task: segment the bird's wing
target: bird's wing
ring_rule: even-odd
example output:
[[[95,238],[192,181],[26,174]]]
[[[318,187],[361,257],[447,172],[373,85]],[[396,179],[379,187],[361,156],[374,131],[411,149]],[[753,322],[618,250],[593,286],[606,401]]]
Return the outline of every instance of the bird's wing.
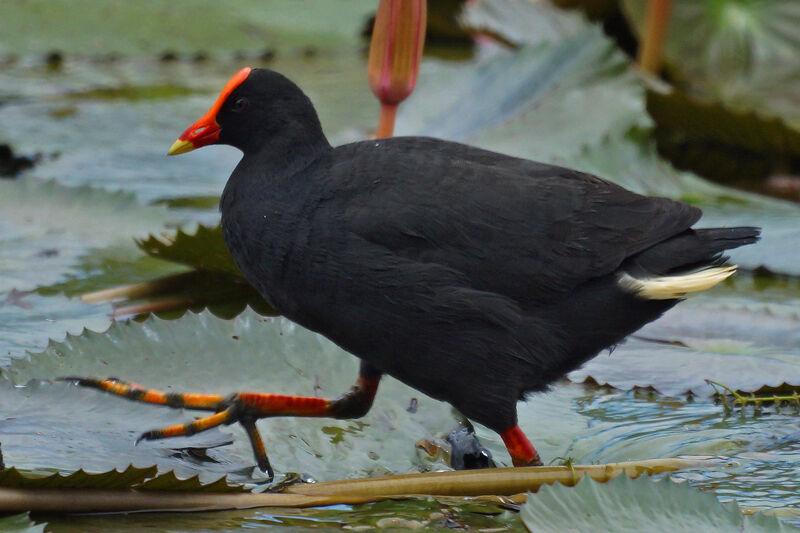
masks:
[[[521,302],[547,302],[589,279],[613,272],[626,258],[689,228],[702,215],[699,209],[664,198],[645,197],[588,174],[484,151],[464,145],[426,139],[397,139],[394,150],[381,150],[382,144],[376,145],[370,156],[350,159],[332,174],[351,191],[345,197],[343,221],[348,230],[401,256],[415,261],[437,263],[465,273],[474,288],[503,294]]]

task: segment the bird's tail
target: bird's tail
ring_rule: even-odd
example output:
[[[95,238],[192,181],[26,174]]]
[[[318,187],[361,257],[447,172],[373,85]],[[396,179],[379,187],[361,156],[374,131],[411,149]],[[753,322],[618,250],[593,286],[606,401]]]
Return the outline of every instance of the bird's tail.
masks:
[[[713,228],[690,230],[658,244],[630,259],[624,267],[619,279],[619,286],[625,291],[647,299],[660,300],[685,298],[690,295],[710,288],[736,273],[736,265],[724,264],[727,258],[722,254],[726,250],[753,243],[759,239],[760,228],[748,227],[737,228]]]
[[[736,272],[737,265],[726,265],[705,267],[687,273],[668,275],[651,278],[636,278],[624,271],[619,279],[619,286],[625,291],[646,299],[657,300],[678,299],[685,298],[694,293],[706,290],[726,279]]]

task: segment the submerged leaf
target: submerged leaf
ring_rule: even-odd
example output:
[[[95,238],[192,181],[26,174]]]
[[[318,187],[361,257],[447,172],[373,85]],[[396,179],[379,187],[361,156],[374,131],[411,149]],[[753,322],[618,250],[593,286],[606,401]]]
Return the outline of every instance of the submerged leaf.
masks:
[[[734,503],[720,504],[714,496],[689,487],[686,483],[678,484],[666,479],[659,482],[643,477],[633,480],[622,475],[606,483],[585,479],[573,487],[558,485],[545,486],[536,494],[529,497],[521,512],[521,518],[530,531],[538,533],[577,531],[631,533],[645,531],[655,533],[673,533],[677,531],[713,531],[722,533],[757,532],[787,532],[792,529],[779,522],[776,517],[762,515],[744,516]]]

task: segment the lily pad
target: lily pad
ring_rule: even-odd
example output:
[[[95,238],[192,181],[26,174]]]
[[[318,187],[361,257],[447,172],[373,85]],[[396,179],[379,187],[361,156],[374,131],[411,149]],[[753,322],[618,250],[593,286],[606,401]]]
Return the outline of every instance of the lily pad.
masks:
[[[684,484],[679,484],[666,480],[655,482],[643,476],[634,480],[620,476],[604,484],[586,479],[571,487],[552,485],[542,487],[538,493],[530,496],[521,511],[521,517],[527,528],[538,533],[573,531],[628,533],[644,531],[656,533],[672,533],[676,531],[714,531],[722,533],[745,532],[780,532],[794,530],[771,516],[744,516],[734,503],[722,504],[712,495],[703,493]]]
[[[758,243],[732,250],[728,254],[739,267],[754,270],[762,266],[774,273],[796,276],[800,275],[800,247],[792,244],[800,242],[800,206],[784,201],[770,199],[711,183],[691,173],[676,170],[666,161],[658,157],[653,142],[635,142],[635,138],[622,142],[607,138],[560,163],[604,177],[639,193],[670,197],[701,207],[704,216],[695,227],[712,227],[757,226],[762,228],[762,237]]]
[[[231,473],[248,478],[253,459],[245,434],[235,426],[234,446],[208,450],[209,459],[202,460],[175,449],[215,447],[231,440],[220,430],[185,438],[133,445],[134,436],[143,431],[189,419],[188,413],[141,404],[61,383],[41,382],[63,375],[115,376],[165,390],[226,393],[247,390],[336,397],[354,384],[359,362],[322,337],[282,319],[268,319],[248,310],[233,320],[222,320],[207,312],[169,321],[153,318],[141,323],[115,324],[104,334],[90,332],[50,345],[46,351],[12,363],[3,374],[24,387],[0,386],[0,402],[5,409],[3,448],[7,464],[32,470],[48,467],[68,472],[80,468],[100,472],[132,463],[137,466],[157,464],[182,476],[198,474],[209,476]],[[289,472],[300,468],[316,477],[330,479],[360,476],[371,473],[406,472],[430,467],[418,461],[414,447],[416,440],[448,434],[458,423],[449,406],[425,396],[387,377],[382,383],[374,408],[362,419],[349,421],[279,418],[259,422],[276,472]],[[417,399],[417,411],[408,410],[412,397]]]
[[[239,269],[234,262],[225,243],[220,225],[212,227],[200,225],[193,231],[188,232],[180,229],[174,234],[151,235],[148,239],[137,241],[138,245],[144,252],[153,257],[183,264],[201,270],[229,274],[234,276],[243,277]]]
[[[102,473],[92,474],[79,470],[68,475],[62,475],[57,473],[46,476],[31,476],[13,467],[0,472],[0,487],[8,488],[45,489],[49,488],[58,489],[66,488],[73,489],[105,489],[109,490],[131,488],[156,475],[157,471],[156,467],[144,468],[137,468],[130,466],[123,471],[114,470]]]
[[[142,201],[148,202],[178,197],[219,195],[225,182],[241,156],[238,150],[225,146],[212,146],[177,158],[166,158],[166,150],[180,133],[206,111],[232,73],[243,66],[268,67],[284,73],[299,84],[316,105],[325,133],[337,144],[364,138],[366,130],[376,125],[379,105],[365,82],[365,58],[351,46],[334,54],[326,53],[308,58],[283,53],[267,63],[253,57],[215,59],[200,63],[182,61],[163,64],[152,58],[124,58],[110,63],[83,59],[67,62],[63,70],[53,73],[24,60],[0,69],[0,92],[14,99],[0,108],[0,121],[17,125],[3,133],[3,141],[12,143],[22,153],[42,153],[45,157],[27,174],[44,179],[55,178],[61,183],[135,192]],[[195,210],[182,210],[182,217],[210,224],[218,222],[215,204]]]
[[[501,29],[504,17],[513,16],[527,31],[511,32],[511,39],[518,39],[520,47],[512,51],[488,47],[470,67],[461,64],[458,68],[438,65],[421,76],[418,87],[398,114],[398,134],[428,135],[475,144],[507,153],[547,161],[572,154],[608,135],[623,136],[631,127],[645,127],[651,124],[644,107],[643,90],[628,67],[627,57],[606,38],[599,27],[589,24],[576,15],[565,13],[544,3],[511,2],[477,4],[476,22],[470,19],[471,9],[467,11],[466,20],[482,27]],[[593,120],[585,120],[590,108]],[[501,21],[491,19],[505,14]]]
[[[169,216],[163,207],[143,207],[129,194],[104,192],[86,187],[72,188],[62,186],[53,181],[43,182],[31,178],[11,181],[0,181],[0,266],[0,292],[7,292],[13,288],[24,291],[59,281],[78,263],[79,258],[94,248],[122,242],[130,242],[130,238],[161,228]]]
[[[30,2],[13,2],[7,5],[0,26],[0,53],[45,53],[56,50],[70,54],[105,53],[161,53],[165,51],[194,54],[199,51],[263,50],[268,47],[284,50],[294,47],[355,45],[364,19],[374,10],[374,6],[355,0],[344,0],[333,5],[325,0],[317,0],[284,6],[265,4],[256,0],[239,0],[229,5],[207,0],[198,1],[185,10],[166,0],[152,0],[120,5],[99,5],[89,0],[74,2],[37,0]],[[191,16],[191,24],[186,23],[187,14]]]
[[[510,154],[575,168],[599,175],[640,193],[667,196],[699,205],[706,212],[700,226],[756,225],[764,229],[760,243],[733,251],[732,258],[747,269],[764,266],[776,273],[800,275],[800,247],[788,243],[800,243],[800,206],[768,199],[711,183],[688,172],[679,172],[658,156],[649,128],[653,125],[645,109],[645,88],[632,73],[627,59],[597,27],[541,3],[507,1],[474,7],[480,15],[476,24],[501,32],[509,11],[517,22],[508,32],[509,39],[519,39],[520,48],[513,50],[488,50],[469,67],[430,69],[420,80],[419,87],[398,114],[398,130],[404,134],[428,134],[468,143]],[[542,31],[515,32],[514,27],[537,28]]]
[[[46,476],[28,474],[13,467],[0,472],[0,487],[7,488],[32,489],[116,490],[127,489],[190,492],[196,493],[201,492],[227,493],[234,492],[247,492],[242,485],[230,485],[224,477],[208,483],[201,482],[198,477],[180,478],[170,471],[158,475],[156,467],[138,468],[130,466],[123,471],[115,470],[98,473],[90,473],[80,470],[64,475],[57,473]]]
[[[610,353],[600,355],[569,375],[570,379],[577,382],[588,380],[626,390],[636,387],[653,388],[663,394],[677,396],[688,393],[703,397],[711,396],[715,391],[705,380],[718,381],[736,390],[755,391],[764,386],[778,387],[785,383],[796,386],[800,385],[800,318],[796,306],[704,299],[681,303],[658,320],[646,326]]]
[[[45,531],[46,523],[36,523],[32,521],[27,513],[9,516],[0,517],[0,532],[5,533],[44,533]]]
[[[67,333],[78,334],[86,327],[97,331],[106,329],[111,323],[111,307],[107,305],[88,304],[76,299],[71,299],[61,295],[46,297],[33,293],[13,292],[0,295],[0,368],[6,365],[12,358],[24,356],[28,350],[43,350],[51,339],[63,339]]]
[[[669,71],[700,111],[710,104],[721,104],[731,115],[726,121],[738,121],[738,129],[750,130],[738,135],[733,146],[745,146],[755,151],[766,148],[772,153],[793,156],[800,154],[800,69],[800,42],[796,29],[800,23],[800,5],[791,0],[724,0],[714,1],[674,0],[672,4],[669,33],[665,45],[665,57]],[[718,142],[730,140],[731,134],[720,124],[716,127],[702,116],[685,114],[678,130],[691,135],[700,135]],[[641,35],[644,21],[646,3],[636,0],[622,0],[621,5],[635,32]],[[680,120],[678,113],[670,113],[671,121]],[[661,112],[658,117],[670,118]]]
[[[759,184],[753,180],[785,171],[787,154],[800,154],[800,128],[791,128],[781,118],[760,116],[756,110],[733,110],[718,101],[676,88],[664,88],[656,87],[649,90],[647,96],[647,107],[657,124],[655,132],[661,152],[682,168],[690,168],[719,181],[751,189]]]

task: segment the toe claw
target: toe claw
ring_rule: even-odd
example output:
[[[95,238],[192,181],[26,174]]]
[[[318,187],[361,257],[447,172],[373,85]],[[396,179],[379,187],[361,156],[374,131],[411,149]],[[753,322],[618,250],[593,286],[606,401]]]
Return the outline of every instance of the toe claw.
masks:
[[[85,378],[77,376],[61,376],[55,378],[55,381],[69,382],[73,384],[80,385],[87,380]]]
[[[157,430],[151,430],[143,433],[136,438],[134,445],[138,445],[141,441],[146,440],[155,440],[159,439]]]

